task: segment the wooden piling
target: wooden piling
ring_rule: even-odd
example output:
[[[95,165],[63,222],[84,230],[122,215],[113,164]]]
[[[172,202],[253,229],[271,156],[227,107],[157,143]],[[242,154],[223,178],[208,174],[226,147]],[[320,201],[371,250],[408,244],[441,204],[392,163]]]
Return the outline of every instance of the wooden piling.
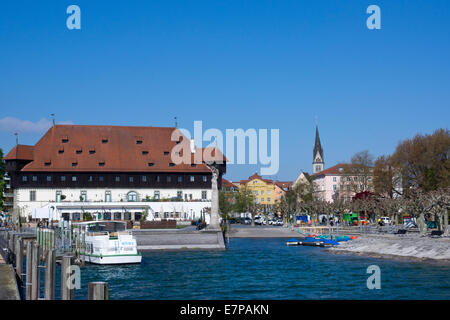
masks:
[[[73,288],[69,282],[70,278],[71,256],[64,256],[62,257],[61,270],[61,300],[73,300],[74,291]]]
[[[15,252],[16,256],[16,273],[21,282],[22,280],[23,282],[23,240],[24,239],[20,238],[16,240],[16,248]]]
[[[32,258],[33,244],[30,242],[27,243],[26,256],[26,279],[25,277],[26,283],[25,281],[26,287],[26,300],[31,300],[32,284]]]
[[[54,300],[55,298],[55,292],[56,270],[56,254],[55,249],[52,249],[47,251],[45,270],[45,300]]]
[[[35,243],[33,244],[32,257],[32,270],[31,279],[32,281],[31,300],[38,300],[40,296],[40,267],[39,269],[40,261],[40,248],[39,244]]]
[[[106,282],[90,282],[88,285],[88,299],[91,300],[109,300],[109,292],[108,283]]]
[[[81,264],[82,267],[85,267],[85,254],[86,248],[85,237],[85,233],[83,233],[82,236],[82,246],[81,250],[82,248]]]

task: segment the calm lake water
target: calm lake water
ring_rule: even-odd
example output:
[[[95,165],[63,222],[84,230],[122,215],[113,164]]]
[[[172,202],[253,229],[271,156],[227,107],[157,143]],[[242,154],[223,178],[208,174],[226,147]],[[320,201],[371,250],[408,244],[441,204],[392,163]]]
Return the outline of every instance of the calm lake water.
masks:
[[[401,261],[348,255],[338,255],[327,252],[323,248],[305,247],[285,247],[285,239],[231,239],[230,248],[225,251],[199,251],[153,252],[144,253],[141,265],[107,266],[88,265],[81,269],[82,286],[80,290],[75,290],[75,299],[87,299],[87,283],[94,281],[105,281],[109,283],[110,299],[450,299],[450,270],[448,266],[431,263]],[[378,265],[381,270],[381,290],[368,290],[366,284],[367,277],[366,270],[369,265]],[[57,297],[59,300],[59,266],[57,272]]]

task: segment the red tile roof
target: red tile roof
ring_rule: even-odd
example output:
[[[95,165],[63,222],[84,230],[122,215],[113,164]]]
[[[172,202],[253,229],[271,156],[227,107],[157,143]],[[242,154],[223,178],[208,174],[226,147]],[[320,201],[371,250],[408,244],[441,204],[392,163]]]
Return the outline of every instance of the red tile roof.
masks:
[[[256,173],[255,173],[246,180],[240,180],[240,184],[244,184],[248,183],[248,182],[253,180],[258,179],[265,182],[269,184],[273,184],[273,180],[269,179],[264,179],[259,175]]]
[[[228,180],[224,178],[222,178],[222,187],[225,188],[236,188],[237,186]]]
[[[275,181],[275,184],[281,188],[284,189],[290,190],[292,188],[293,182],[287,181]]]
[[[171,141],[171,135],[176,128],[170,127],[146,127],[112,126],[70,125],[56,125],[49,129],[45,135],[40,139],[34,147],[29,147],[28,151],[20,150],[20,154],[28,155],[29,160],[30,149],[33,156],[30,163],[25,166],[21,171],[65,171],[142,172],[211,172],[205,164],[201,163],[191,166],[191,164],[173,164],[171,158],[171,152],[177,141]],[[179,140],[189,146],[190,142],[184,136]],[[4,159],[12,159],[13,149]],[[218,150],[218,156],[226,160],[222,153]],[[196,153],[204,150],[196,148]],[[190,154],[193,164],[194,155]]]
[[[2,159],[5,160],[33,160],[33,146],[23,145],[17,145]]]
[[[331,175],[348,174],[349,172],[348,170],[351,168],[359,168],[364,167],[361,165],[341,163],[336,164],[336,165],[319,172],[316,173],[312,175],[312,177],[316,177],[322,175]]]

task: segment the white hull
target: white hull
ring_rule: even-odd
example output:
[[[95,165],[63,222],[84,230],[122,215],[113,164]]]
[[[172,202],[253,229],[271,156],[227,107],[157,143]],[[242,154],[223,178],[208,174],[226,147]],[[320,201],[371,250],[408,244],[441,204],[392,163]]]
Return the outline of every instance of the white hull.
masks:
[[[141,263],[142,257],[141,255],[123,255],[99,256],[94,256],[86,255],[85,258],[85,262],[96,264],[106,265],[109,264],[136,264]]]

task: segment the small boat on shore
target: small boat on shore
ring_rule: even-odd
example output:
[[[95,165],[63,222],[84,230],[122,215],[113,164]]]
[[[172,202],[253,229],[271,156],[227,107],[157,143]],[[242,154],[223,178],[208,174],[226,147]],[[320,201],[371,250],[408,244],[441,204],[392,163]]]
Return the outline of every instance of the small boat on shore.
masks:
[[[299,240],[297,239],[289,239],[286,243],[287,246],[295,246],[299,245]]]
[[[74,224],[78,229],[78,231],[81,236],[84,234],[84,252],[81,252],[81,256],[84,256],[85,262],[96,264],[132,264],[141,263],[142,258],[141,254],[137,252],[137,243],[131,232],[126,230],[126,223],[118,221],[91,221]]]

